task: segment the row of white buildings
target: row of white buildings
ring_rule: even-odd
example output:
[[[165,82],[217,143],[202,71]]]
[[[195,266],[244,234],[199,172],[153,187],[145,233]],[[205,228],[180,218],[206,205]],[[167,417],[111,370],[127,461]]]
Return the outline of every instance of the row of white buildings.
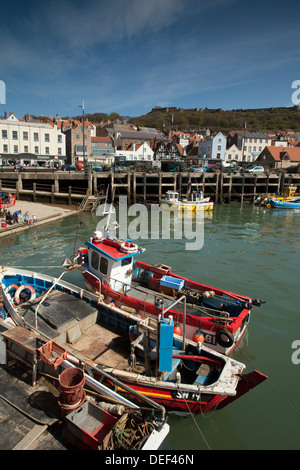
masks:
[[[35,162],[38,158],[40,162],[45,161],[49,161],[49,158],[59,160],[63,162],[66,158],[66,136],[55,124],[51,124],[32,122],[27,122],[24,120],[20,120],[11,113],[8,117],[0,120],[0,159],[14,161],[17,156],[19,160],[25,159],[29,162]]]

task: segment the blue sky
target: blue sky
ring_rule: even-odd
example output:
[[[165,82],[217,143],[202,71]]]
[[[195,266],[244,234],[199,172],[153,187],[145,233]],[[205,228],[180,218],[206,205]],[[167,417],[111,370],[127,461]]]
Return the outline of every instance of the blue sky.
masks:
[[[106,113],[117,112],[121,115],[136,116],[148,113],[155,106],[173,106],[185,108],[201,108],[243,109],[282,106],[291,106],[292,82],[300,79],[300,32],[299,23],[300,3],[289,0],[282,2],[275,1],[213,0],[83,0],[17,1],[2,3],[0,15],[0,78],[6,86],[6,104],[0,103],[0,113],[13,112],[18,118],[26,114],[73,116],[81,113],[79,106],[84,99],[86,113],[102,112]]]

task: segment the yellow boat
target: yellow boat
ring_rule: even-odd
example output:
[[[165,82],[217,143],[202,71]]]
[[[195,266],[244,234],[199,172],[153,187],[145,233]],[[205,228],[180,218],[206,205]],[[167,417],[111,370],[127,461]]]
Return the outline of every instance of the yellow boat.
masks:
[[[163,209],[170,209],[187,210],[196,211],[200,210],[209,211],[213,210],[214,203],[210,201],[209,197],[204,198],[202,190],[201,192],[195,191],[190,194],[190,198],[182,199],[179,198],[179,193],[176,191],[167,191],[165,197],[160,200],[160,203]]]

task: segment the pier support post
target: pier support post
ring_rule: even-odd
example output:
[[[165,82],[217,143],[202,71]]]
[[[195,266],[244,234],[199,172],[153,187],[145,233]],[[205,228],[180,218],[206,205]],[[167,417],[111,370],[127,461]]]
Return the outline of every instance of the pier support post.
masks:
[[[143,197],[144,203],[145,205],[147,201],[146,200],[147,195],[146,186],[146,173],[143,173]]]
[[[23,187],[22,182],[22,178],[20,172],[18,175],[18,178],[16,182],[16,198],[19,199],[20,191],[22,191]]]
[[[160,173],[159,174],[159,191],[158,189],[159,200],[159,202],[162,197],[162,177]]]
[[[219,180],[220,174],[218,173],[216,173],[216,177],[215,192],[215,203],[218,203],[218,194]]]
[[[33,202],[36,202],[36,183],[33,183]]]
[[[54,178],[54,191],[55,193],[59,193],[59,182],[58,175],[55,175]]]
[[[229,183],[229,191],[228,202],[231,203],[232,189],[232,174],[230,174]]]
[[[241,201],[241,205],[243,205],[244,195],[244,190],[245,180],[245,176],[243,173],[242,180],[242,188]]]
[[[268,172],[267,176],[266,187],[266,195],[268,195],[269,185],[270,174]]]
[[[136,174],[134,171],[133,176],[133,202],[135,205],[136,201]]]
[[[253,202],[254,202],[256,198],[256,194],[257,180],[258,177],[256,173],[255,178],[253,193]]]
[[[128,170],[127,177],[127,199],[129,205],[131,202],[131,174]]]

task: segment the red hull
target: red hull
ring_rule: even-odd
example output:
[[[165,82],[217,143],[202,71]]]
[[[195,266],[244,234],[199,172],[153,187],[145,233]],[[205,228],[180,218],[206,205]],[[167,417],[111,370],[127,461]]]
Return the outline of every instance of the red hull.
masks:
[[[151,303],[140,300],[126,294],[118,292],[103,284],[102,283],[101,288],[102,294],[117,301],[121,301],[125,305],[154,316],[157,316],[161,311]],[[238,300],[251,303],[252,299],[248,297],[238,295],[227,291],[223,291],[198,283],[177,275],[175,275],[169,272],[168,275],[185,280],[185,286],[201,290],[208,290],[213,289],[217,295],[227,294]],[[187,315],[186,324],[191,326],[196,329],[199,328],[201,319],[201,328],[214,332],[220,329],[220,324],[217,323],[212,319],[208,317],[202,317],[191,315]],[[241,327],[251,309],[244,308],[237,318],[232,318],[231,324],[226,326],[226,329],[233,334]],[[99,288],[99,283],[93,275],[86,271],[83,274],[89,284],[98,290]],[[175,310],[169,310],[169,315],[173,315],[175,320],[182,324],[183,321],[183,313]],[[136,266],[147,269],[150,271],[155,272],[150,265],[136,260]]]
[[[242,375],[237,387],[235,396],[215,395],[209,395],[207,401],[201,400],[206,394],[201,395],[193,392],[173,392],[167,389],[150,387],[146,387],[141,385],[132,384],[131,382],[123,382],[143,395],[148,397],[160,404],[163,405],[168,412],[181,413],[189,413],[196,414],[224,408],[225,407],[267,379],[267,376],[257,371],[255,371]],[[133,401],[137,399],[135,396],[127,394],[124,390],[120,389],[117,391],[124,394]]]
[[[16,201],[16,196],[10,196],[10,201],[7,203],[2,203],[1,199],[0,202],[0,208],[5,209],[7,209],[14,206]]]

